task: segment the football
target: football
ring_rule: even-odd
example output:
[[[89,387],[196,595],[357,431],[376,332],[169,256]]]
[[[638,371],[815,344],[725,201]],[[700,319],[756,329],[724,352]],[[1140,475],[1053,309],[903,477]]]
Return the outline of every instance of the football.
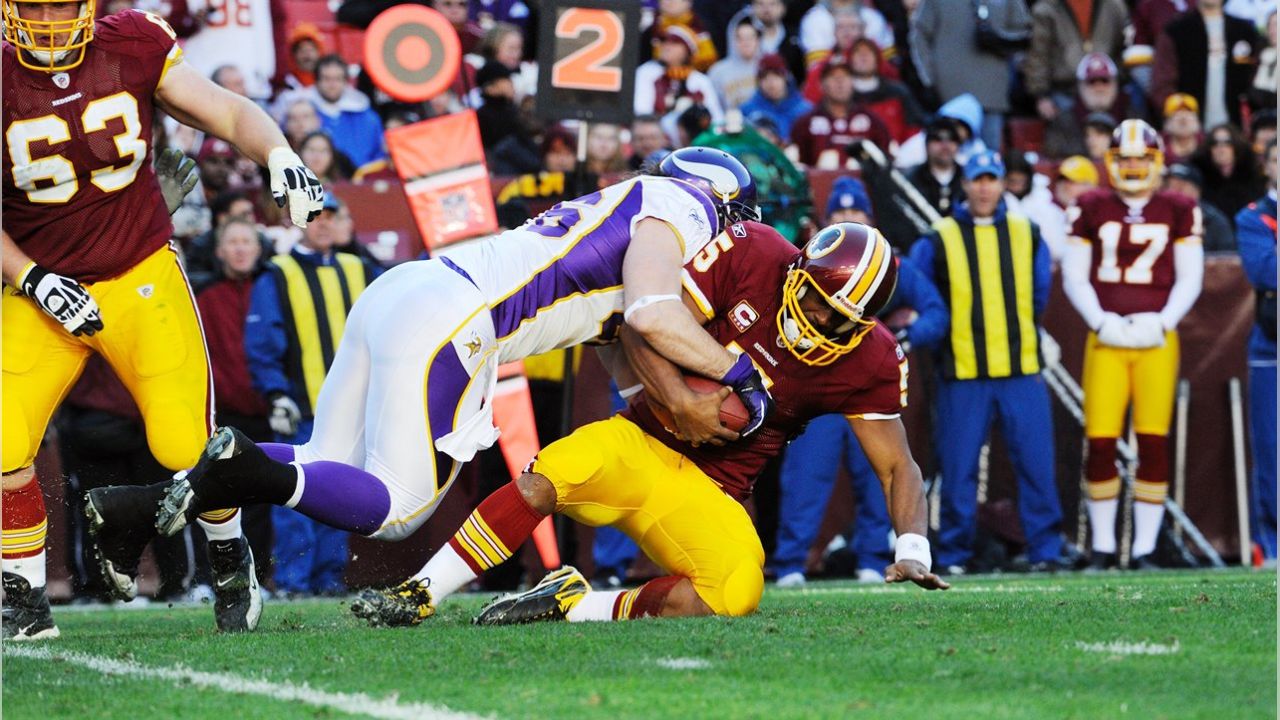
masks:
[[[750,417],[746,407],[736,393],[730,393],[721,404],[719,416],[722,425],[731,430],[739,432],[748,424]],[[684,375],[685,384],[692,390],[701,393],[714,393],[720,390],[724,386],[716,381],[697,375]],[[669,410],[652,399],[646,399],[657,419],[669,430],[673,430],[675,426],[672,416]]]

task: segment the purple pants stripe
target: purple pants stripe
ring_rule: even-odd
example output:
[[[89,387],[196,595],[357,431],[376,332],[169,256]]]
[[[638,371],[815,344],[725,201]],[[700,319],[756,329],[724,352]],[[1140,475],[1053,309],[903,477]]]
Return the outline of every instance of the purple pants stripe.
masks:
[[[433,442],[453,431],[454,422],[458,407],[471,378],[462,363],[453,344],[447,342],[431,362],[427,375],[427,399],[429,430]]]

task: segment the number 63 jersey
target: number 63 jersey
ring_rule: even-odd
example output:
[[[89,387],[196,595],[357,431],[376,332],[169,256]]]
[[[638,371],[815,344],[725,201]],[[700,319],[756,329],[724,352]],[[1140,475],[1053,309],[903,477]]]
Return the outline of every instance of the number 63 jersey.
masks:
[[[1174,254],[1170,245],[1183,242],[1201,242],[1201,212],[1192,199],[1166,191],[1157,191],[1144,203],[1128,203],[1112,189],[1097,189],[1080,196],[1076,207],[1068,210],[1072,223],[1070,235],[1091,245],[1090,279],[1103,310],[1123,315],[1145,312],[1159,312],[1164,308],[1175,280]]]
[[[98,20],[82,64],[66,72],[52,73],[22,68],[15,54],[21,51],[6,42],[3,46],[3,228],[39,265],[86,283],[117,277],[165,245],[170,239],[172,227],[150,160],[154,106],[153,95],[165,72],[183,58],[169,25],[157,17],[130,9]]]

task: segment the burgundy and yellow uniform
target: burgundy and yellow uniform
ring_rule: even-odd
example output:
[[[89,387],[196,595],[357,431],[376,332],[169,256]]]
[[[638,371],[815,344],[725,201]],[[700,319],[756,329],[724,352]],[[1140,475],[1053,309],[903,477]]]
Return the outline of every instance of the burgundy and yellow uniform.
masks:
[[[144,416],[151,451],[162,464],[176,470],[194,465],[212,426],[211,383],[202,331],[188,284],[174,249],[169,246],[171,224],[151,163],[153,97],[166,72],[184,58],[171,29],[160,18],[133,10],[99,19],[82,63],[66,72],[50,73],[22,68],[12,45],[3,45],[4,230],[38,265],[80,281],[99,304],[106,329],[91,337],[75,337],[12,287],[5,287],[3,300],[4,326],[3,468],[6,473],[30,466],[51,415],[81,371],[90,351],[102,354],[133,395]]]
[[[1200,211],[1193,200],[1171,192],[1158,190],[1145,204],[1131,206],[1111,189],[1097,189],[1082,195],[1073,211],[1070,235],[1093,245],[1090,279],[1104,310],[1122,315],[1144,312],[1158,312],[1165,306],[1175,279],[1172,244],[1192,240],[1197,241],[1201,231]]]
[[[1162,346],[1142,349],[1115,347],[1100,342],[1095,331],[1087,337],[1083,373],[1085,432],[1090,447],[1086,473],[1089,495],[1094,500],[1110,500],[1118,495],[1121,484],[1114,465],[1116,439],[1124,434],[1126,417],[1132,403],[1132,424],[1138,439],[1140,461],[1135,498],[1157,506],[1166,496],[1168,474],[1165,444],[1172,416],[1179,363],[1179,341],[1177,331],[1168,329]],[[1091,246],[1089,279],[1103,311],[1123,316],[1163,311],[1176,281],[1175,245],[1200,242],[1201,224],[1200,211],[1193,200],[1165,191],[1157,191],[1144,202],[1127,201],[1112,189],[1099,189],[1083,195],[1074,211],[1070,236]]]
[[[706,330],[726,347],[748,355],[761,371],[777,405],[760,431],[729,445],[692,447],[665,430],[642,399],[616,417],[584,427],[544,449],[533,462],[533,471],[547,477],[557,489],[558,511],[592,526],[611,525],[627,533],[666,571],[689,578],[702,600],[718,614],[741,615],[754,611],[762,593],[764,554],[749,517],[738,501],[748,496],[759,472],[812,417],[833,412],[867,419],[896,417],[906,402],[907,363],[893,336],[880,324],[873,328],[854,351],[825,366],[806,365],[780,344],[777,318],[788,267],[799,253],[769,226],[749,223],[734,225],[713,240],[685,266],[685,289],[706,317]]]

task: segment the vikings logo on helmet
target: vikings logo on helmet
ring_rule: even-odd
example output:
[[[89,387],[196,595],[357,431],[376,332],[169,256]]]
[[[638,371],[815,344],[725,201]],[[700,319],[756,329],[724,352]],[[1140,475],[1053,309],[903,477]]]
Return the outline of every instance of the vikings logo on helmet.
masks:
[[[81,0],[77,16],[64,20],[43,20],[30,17],[31,8],[41,5],[57,6],[65,4],[57,0],[3,0],[3,38],[20,50],[15,54],[20,64],[26,68],[53,73],[67,71],[80,65],[83,61],[87,45],[92,41],[96,11],[95,0]],[[19,8],[23,6],[28,9],[25,17]]]
[[[759,212],[756,206],[756,185],[749,171],[734,157],[720,150],[702,147],[690,147],[677,150],[664,157],[657,167],[657,174],[691,183],[705,194],[716,208],[719,222],[721,228],[743,220],[759,220]]]
[[[1113,133],[1110,146],[1104,156],[1106,167],[1113,187],[1123,193],[1140,194],[1156,188],[1160,184],[1163,173],[1164,156],[1162,142],[1159,135],[1149,124],[1142,120],[1129,119],[1120,123]]]
[[[789,270],[783,288],[783,301],[777,317],[780,334],[779,343],[808,365],[823,366],[852,351],[874,326],[874,315],[887,304],[896,287],[897,265],[890,245],[878,230],[859,223],[840,223],[822,230],[811,240]],[[845,319],[832,332],[824,333],[812,324],[804,313],[800,301],[811,291],[815,292]]]

